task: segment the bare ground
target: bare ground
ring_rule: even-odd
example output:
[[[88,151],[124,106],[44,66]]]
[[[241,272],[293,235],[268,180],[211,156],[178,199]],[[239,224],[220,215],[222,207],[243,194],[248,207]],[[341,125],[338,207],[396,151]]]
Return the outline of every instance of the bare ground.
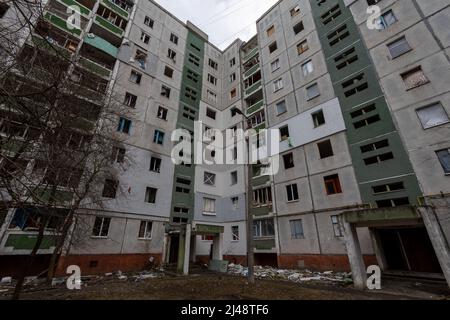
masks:
[[[254,285],[249,285],[244,277],[216,274],[198,274],[185,277],[177,276],[167,276],[137,281],[130,277],[126,280],[120,280],[114,276],[84,280],[82,290],[69,291],[64,284],[52,287],[44,286],[30,287],[26,289],[21,298],[31,300],[206,300],[310,300],[380,300],[387,299],[391,300],[406,299],[450,299],[450,292],[441,285],[420,284],[412,282],[402,282],[391,281],[380,291],[358,291],[353,289],[351,285],[315,283],[302,284],[276,280],[257,280]],[[5,292],[0,299],[8,299],[10,294]]]

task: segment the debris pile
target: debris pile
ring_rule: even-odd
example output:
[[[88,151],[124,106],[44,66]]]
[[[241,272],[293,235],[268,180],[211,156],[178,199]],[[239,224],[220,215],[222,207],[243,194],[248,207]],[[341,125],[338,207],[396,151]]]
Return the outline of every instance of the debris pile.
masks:
[[[299,283],[317,281],[339,283],[345,284],[352,283],[351,273],[327,271],[325,272],[315,272],[308,270],[295,270],[279,269],[267,266],[255,266],[254,269],[255,277],[259,279],[281,280],[285,280]],[[228,267],[228,273],[234,275],[247,276],[248,272],[248,268],[241,265],[229,264]]]

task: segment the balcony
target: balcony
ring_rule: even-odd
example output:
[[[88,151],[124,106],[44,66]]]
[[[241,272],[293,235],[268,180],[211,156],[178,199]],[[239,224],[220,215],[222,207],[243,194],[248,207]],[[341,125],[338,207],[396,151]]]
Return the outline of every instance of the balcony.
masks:
[[[264,100],[261,100],[248,107],[246,110],[247,115],[253,114],[254,113],[260,109],[264,104]]]
[[[109,31],[115,35],[119,37],[122,37],[124,33],[124,30],[123,30],[114,24],[110,22],[104,18],[98,15],[96,15],[95,18],[95,23],[100,26]]]
[[[109,78],[111,74],[112,71],[105,67],[86,58],[82,57],[81,57],[79,61],[79,63],[81,66],[98,75]]]
[[[255,48],[254,49],[250,51],[250,53],[245,56],[243,60],[243,61],[245,65],[245,61],[246,62],[252,58],[259,52],[259,48],[257,47]]]
[[[257,90],[261,88],[262,83],[261,80],[257,82],[245,90],[245,95],[246,97],[252,94],[257,91]]]
[[[110,0],[102,0],[103,5],[104,5],[117,14],[126,19],[128,19],[130,15],[130,13],[122,8],[120,7],[112,1]]]
[[[66,6],[76,6],[80,8],[80,13],[87,18],[88,18],[91,12],[91,10],[80,3],[74,0],[55,0],[58,2]]]
[[[70,24],[67,20],[67,18],[63,18],[55,14],[50,12],[46,12],[44,15],[44,19],[51,23],[53,25],[62,30],[67,32],[72,35],[78,38],[80,38],[82,31],[83,30],[79,29],[74,25]]]
[[[104,39],[98,36],[94,35],[95,36],[86,36],[84,39],[85,43],[90,45],[106,53],[115,58],[117,57],[118,52],[118,48],[114,46],[110,43]]]
[[[32,250],[37,240],[37,236],[38,236],[36,232],[21,232],[7,231],[8,236],[4,246],[6,249],[15,250],[26,250],[28,251]],[[40,246],[40,252],[38,252],[42,254],[42,250],[49,250],[53,249],[56,245],[57,236],[51,234],[47,232],[44,236],[42,242]]]
[[[46,50],[47,52],[54,53],[63,57],[67,59],[69,59],[72,53],[66,48],[60,45],[58,42],[44,39],[36,35],[32,35],[31,40],[31,41],[37,48]]]
[[[263,176],[259,176],[253,177],[252,184],[253,187],[256,187],[268,184],[270,181],[270,176],[268,175],[261,175]]]
[[[244,79],[245,79],[249,77],[255,73],[260,69],[260,64],[257,64],[244,73]]]

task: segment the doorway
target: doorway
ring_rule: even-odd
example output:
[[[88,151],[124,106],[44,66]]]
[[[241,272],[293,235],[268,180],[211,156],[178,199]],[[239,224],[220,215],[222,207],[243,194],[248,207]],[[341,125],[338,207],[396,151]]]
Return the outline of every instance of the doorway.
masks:
[[[171,234],[170,236],[170,240],[169,259],[169,264],[174,264],[178,263],[178,255],[179,249],[180,235],[178,234]]]
[[[413,227],[411,228],[378,229],[381,244],[383,249],[388,270],[395,271],[403,271],[429,273],[443,273],[440,266],[430,239],[425,227]]]

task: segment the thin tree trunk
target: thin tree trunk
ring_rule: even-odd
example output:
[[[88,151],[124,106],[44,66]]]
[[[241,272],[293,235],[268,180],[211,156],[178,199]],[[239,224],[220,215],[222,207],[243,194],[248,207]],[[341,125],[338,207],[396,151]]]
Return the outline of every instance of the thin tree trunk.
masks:
[[[59,259],[61,251],[67,237],[68,232],[72,224],[74,215],[72,210],[71,210],[64,222],[60,237],[58,239],[57,244],[50,260],[47,276],[47,282],[51,282],[54,276],[55,272],[55,268]]]
[[[29,260],[25,264],[21,274],[17,281],[12,299],[13,300],[17,300],[21,297],[20,296],[23,286],[25,279],[31,268],[36,256],[39,249],[43,241],[44,236],[45,226],[47,222],[47,218],[44,218],[42,223],[40,225],[36,242],[30,255],[27,260]]]

